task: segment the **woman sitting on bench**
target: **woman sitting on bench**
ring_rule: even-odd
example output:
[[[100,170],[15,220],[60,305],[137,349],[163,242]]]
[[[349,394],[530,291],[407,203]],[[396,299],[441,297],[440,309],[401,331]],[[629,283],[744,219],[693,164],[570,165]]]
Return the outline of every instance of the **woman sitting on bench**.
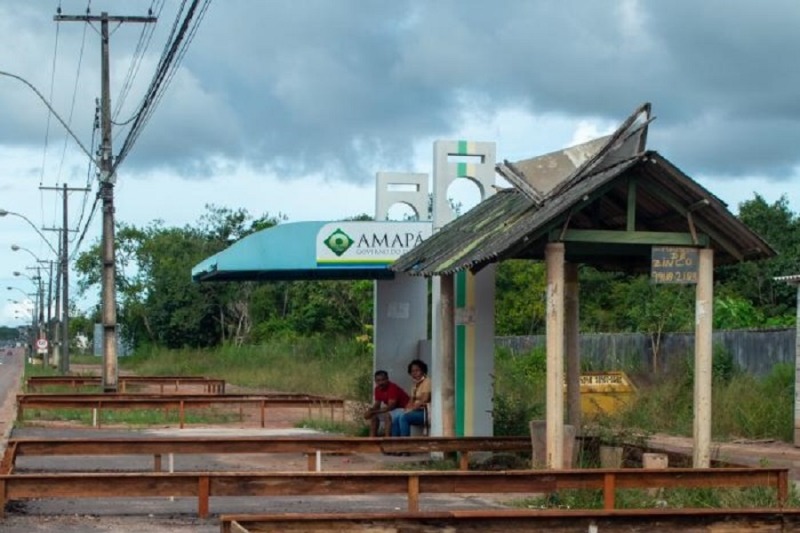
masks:
[[[411,426],[422,426],[424,434],[428,434],[426,430],[429,424],[428,417],[428,407],[431,397],[431,388],[430,381],[427,376],[428,364],[418,359],[414,359],[408,366],[408,372],[414,382],[414,385],[410,395],[410,400],[403,414],[398,418],[399,428],[399,434],[402,438],[410,436]]]

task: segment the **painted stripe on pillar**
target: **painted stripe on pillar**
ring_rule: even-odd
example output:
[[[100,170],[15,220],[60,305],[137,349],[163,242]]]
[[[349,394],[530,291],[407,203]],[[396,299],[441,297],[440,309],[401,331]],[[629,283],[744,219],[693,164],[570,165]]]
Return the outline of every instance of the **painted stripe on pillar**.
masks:
[[[468,155],[469,153],[469,148],[470,144],[468,141],[464,140],[459,140],[457,143],[457,151],[458,155]]]

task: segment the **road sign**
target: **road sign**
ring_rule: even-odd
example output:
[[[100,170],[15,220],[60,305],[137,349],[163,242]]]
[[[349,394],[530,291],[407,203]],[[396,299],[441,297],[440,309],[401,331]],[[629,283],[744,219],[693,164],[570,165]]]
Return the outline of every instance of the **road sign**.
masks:
[[[43,354],[47,352],[48,347],[48,343],[47,339],[43,338],[39,338],[41,339],[37,339],[36,344],[37,352],[41,354]]]

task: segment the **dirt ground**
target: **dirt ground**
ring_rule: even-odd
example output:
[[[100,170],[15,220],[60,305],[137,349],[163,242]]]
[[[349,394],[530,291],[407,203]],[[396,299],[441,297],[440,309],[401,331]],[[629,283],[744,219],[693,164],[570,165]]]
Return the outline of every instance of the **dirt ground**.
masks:
[[[196,499],[176,498],[35,501],[15,503],[7,508],[6,518],[0,521],[0,531],[10,533],[57,531],[61,533],[95,532],[100,533],[186,533],[190,532],[207,533],[220,531],[216,516],[220,513],[373,511],[399,510],[406,507],[405,497],[366,496],[360,497],[295,497],[260,499],[211,498],[212,517],[206,520],[196,518]],[[225,435],[309,434],[310,430],[295,429],[296,422],[308,416],[307,409],[269,409],[267,413],[267,429],[260,429],[260,412],[246,407],[242,411],[242,418],[224,426],[208,427],[193,426],[182,430],[172,427],[151,428],[130,433],[124,428],[79,428],[63,423],[30,425],[14,430],[14,437],[45,435],[69,437],[78,434],[88,436],[97,432],[107,435]],[[800,480],[800,449],[789,444],[772,441],[714,443],[712,454],[714,459],[751,466],[789,467],[794,481]],[[176,456],[173,465],[176,470],[225,470],[306,471],[307,458],[299,454],[252,454],[248,455]],[[401,457],[364,454],[322,456],[322,470],[351,471],[396,468],[403,463],[423,463],[427,456]],[[425,496],[421,510],[497,508],[503,507],[504,498],[468,496]],[[4,363],[2,379],[10,379],[14,383],[0,406],[0,427],[3,431],[3,449],[15,415],[15,395],[19,387],[22,364]],[[93,470],[102,469],[141,471],[152,468],[152,458],[128,458],[112,464],[103,464],[96,458],[69,458],[69,469]],[[692,439],[657,434],[648,440],[652,448],[691,456]],[[64,458],[23,458],[18,461],[19,468],[57,470],[65,468]],[[336,418],[344,416],[339,410]]]
[[[50,500],[15,502],[7,508],[6,518],[0,521],[0,531],[11,533],[54,531],[62,533],[95,532],[99,533],[140,532],[154,533],[217,532],[220,526],[215,515],[222,513],[304,512],[334,512],[346,510],[383,511],[405,509],[405,496],[350,496],[346,497],[295,497],[260,499],[254,498],[211,498],[212,517],[206,520],[196,518],[196,498],[160,498],[88,500]],[[61,422],[32,422],[13,430],[13,437],[60,436],[64,438],[96,435],[129,437],[157,435],[183,436],[232,435],[314,435],[315,431],[294,427],[309,415],[307,408],[268,408],[266,415],[266,429],[260,428],[260,410],[245,405],[241,410],[234,408],[233,422],[215,426],[188,425],[185,429],[165,426],[131,431],[119,426],[98,429]],[[308,463],[304,454],[237,454],[233,455],[175,456],[172,466],[176,471],[187,470],[232,471],[245,470],[306,472]],[[130,457],[125,458],[71,457],[40,458],[20,457],[17,462],[17,471],[101,470],[122,471],[146,471],[152,468],[152,457]],[[422,463],[428,456],[399,457],[370,454],[322,455],[321,469],[327,471],[360,471],[393,468],[405,463]],[[502,506],[492,499],[466,496],[432,496],[422,503],[433,509],[472,509]],[[15,397],[20,379],[17,373],[14,387],[0,407],[0,420],[13,421],[15,414]],[[339,409],[333,414],[339,421],[356,407],[346,405],[345,412]],[[316,417],[330,416],[330,411],[326,409],[311,413]],[[85,374],[97,369],[78,367],[72,372]],[[170,468],[170,459],[165,457],[163,467]],[[227,392],[254,392],[230,388]]]

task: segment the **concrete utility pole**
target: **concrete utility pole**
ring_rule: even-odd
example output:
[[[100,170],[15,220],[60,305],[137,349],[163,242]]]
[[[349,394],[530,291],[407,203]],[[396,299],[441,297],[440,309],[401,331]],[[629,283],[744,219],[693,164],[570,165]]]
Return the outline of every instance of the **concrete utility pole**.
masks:
[[[113,189],[116,178],[113,174],[110,87],[109,48],[109,22],[126,23],[124,22],[150,23],[158,21],[156,17],[116,16],[109,16],[107,12],[102,12],[100,16],[88,15],[82,16],[54,15],[54,21],[71,21],[86,22],[99,21],[101,25],[101,133],[102,141],[99,160],[100,180],[100,195],[102,202],[103,219],[102,224],[102,308],[103,330],[103,364],[102,383],[105,392],[116,392],[118,379],[116,315],[115,266],[115,239]]]
[[[61,283],[62,310],[61,319],[61,330],[60,335],[61,342],[56,363],[61,374],[67,374],[69,370],[69,294],[68,233],[77,229],[70,230],[68,224],[68,192],[73,191],[88,192],[92,189],[84,188],[70,188],[65,184],[60,187],[48,187],[40,186],[40,190],[49,190],[62,191],[63,211],[63,223],[62,228],[43,228],[47,230],[60,231],[61,239],[60,243],[59,268]],[[54,335],[54,340],[59,337]]]

